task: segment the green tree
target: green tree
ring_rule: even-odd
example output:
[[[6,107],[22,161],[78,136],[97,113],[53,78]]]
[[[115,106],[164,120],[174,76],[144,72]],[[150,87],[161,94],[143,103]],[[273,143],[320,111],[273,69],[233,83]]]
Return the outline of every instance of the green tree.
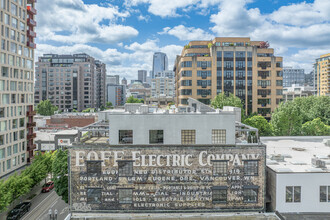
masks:
[[[243,107],[243,103],[242,105],[241,99],[231,93],[228,94],[230,95],[223,94],[225,93],[219,93],[211,102],[211,106],[215,108],[223,109],[224,106],[229,106],[238,107],[242,109],[242,112],[244,112]]]
[[[82,112],[84,113],[95,112],[95,109],[93,108],[86,108],[88,109],[84,109]]]
[[[37,105],[36,110],[40,115],[49,116],[54,115],[54,112],[58,110],[58,107],[51,104],[52,103],[48,100],[43,100],[45,101],[42,101]]]
[[[302,125],[302,135],[311,136],[315,136],[330,135],[330,126],[327,125],[322,122],[320,118],[316,118],[316,119],[307,122]]]
[[[67,150],[65,151],[61,150],[57,150],[55,154],[55,157],[53,162],[52,165],[53,179],[55,187],[55,190],[58,195],[62,197],[63,200],[67,203],[68,203],[68,154]]]
[[[144,103],[144,100],[142,99],[135,98],[132,96],[130,96],[126,101],[126,103]]]
[[[2,179],[0,182],[0,213],[6,210],[6,208],[10,205],[12,197],[12,194],[7,185]]]
[[[23,195],[29,192],[31,187],[33,183],[33,181],[30,177],[29,175],[22,175],[18,176],[16,172],[14,175],[10,176],[6,182],[6,184],[8,188],[11,192],[11,202]]]
[[[21,173],[24,175],[29,175],[32,180],[32,186],[34,186],[39,183],[40,183],[40,181],[46,178],[48,174],[47,166],[44,160],[44,156],[42,155],[38,155],[36,156],[35,157],[33,163],[26,169]]]
[[[275,110],[271,117],[271,126],[272,124],[274,130],[274,134],[278,136],[287,136],[300,135],[301,133],[301,127],[303,120],[303,118],[301,110],[294,102],[288,102],[284,103],[281,103],[279,107]]]
[[[244,120],[244,124],[246,124],[256,128],[259,130],[259,135],[262,136],[272,136],[273,134],[273,130],[271,125],[264,117],[256,115],[256,116],[251,117]]]
[[[113,104],[110,102],[106,102],[106,107],[108,108],[112,107]]]

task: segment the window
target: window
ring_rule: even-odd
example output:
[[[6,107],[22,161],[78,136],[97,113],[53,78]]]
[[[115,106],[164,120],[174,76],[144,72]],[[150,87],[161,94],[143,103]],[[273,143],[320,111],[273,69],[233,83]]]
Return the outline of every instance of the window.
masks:
[[[195,130],[181,130],[181,144],[195,144],[195,134],[196,136],[195,132],[196,134]]]
[[[11,156],[12,152],[12,150],[11,146],[8,146],[7,149],[7,156]]]
[[[6,117],[5,116],[5,108],[0,108],[0,118]]]
[[[133,144],[133,130],[119,130],[119,144]]]
[[[297,202],[301,202],[301,187],[299,186],[287,186],[286,189],[286,202],[288,203]]]
[[[225,186],[221,186],[217,187],[212,187],[212,202],[215,203],[226,203],[227,201],[227,187]]]
[[[212,144],[225,144],[226,142],[226,130],[222,129],[213,129],[212,132]]]
[[[163,134],[163,130],[149,130],[149,143],[152,144],[163,144],[163,139],[164,135]]]
[[[320,202],[330,202],[330,186],[320,186]],[[0,158],[1,160],[1,156]]]
[[[1,148],[3,149],[0,149],[0,159],[4,159],[5,157],[5,148]]]
[[[256,176],[258,175],[258,161],[244,161],[244,173],[245,175]]]
[[[216,176],[220,176],[225,175],[227,174],[228,162],[229,161],[223,161],[216,160],[212,161],[213,163],[213,175]]]
[[[123,160],[121,161],[117,161],[118,163],[118,173],[119,177],[124,177],[133,176],[133,161],[129,160]]]
[[[100,204],[101,202],[101,188],[87,188],[87,203],[90,204]]]
[[[100,175],[101,175],[101,161],[87,161],[86,166],[87,164],[87,175],[90,177],[96,177]]]
[[[133,200],[132,199],[132,195],[133,189],[119,189],[119,199],[118,199],[120,204],[131,204]]]
[[[258,186],[253,186],[253,185],[251,186],[245,186],[243,189],[243,201],[247,203],[257,203],[258,199]]]

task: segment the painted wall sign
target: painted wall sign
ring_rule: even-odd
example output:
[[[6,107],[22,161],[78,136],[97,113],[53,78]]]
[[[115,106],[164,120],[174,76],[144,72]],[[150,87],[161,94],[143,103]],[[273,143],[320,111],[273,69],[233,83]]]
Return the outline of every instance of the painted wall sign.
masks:
[[[243,209],[248,210],[263,210],[264,206],[265,166],[265,146],[246,146],[242,147],[220,146],[195,146],[191,147],[179,146],[160,146],[140,147],[136,146],[94,147],[78,147],[73,146],[70,150],[70,205],[73,212],[80,212],[85,209],[93,212],[104,211],[113,212],[117,210],[144,212],[142,211],[176,211],[185,210],[226,211]]]

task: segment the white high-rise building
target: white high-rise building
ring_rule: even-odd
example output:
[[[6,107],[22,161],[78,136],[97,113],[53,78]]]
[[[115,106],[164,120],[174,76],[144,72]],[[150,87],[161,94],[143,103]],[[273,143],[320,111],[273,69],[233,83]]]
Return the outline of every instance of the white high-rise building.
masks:
[[[1,71],[0,80],[0,179],[24,166],[31,161],[35,147],[32,140],[37,136],[34,132],[35,122],[32,121],[35,114],[33,110],[34,98],[34,51],[36,47],[34,40],[36,34],[34,30],[36,23],[34,18],[36,13],[35,5],[36,0],[21,1],[13,0],[2,0],[0,5],[2,34],[1,41],[1,56],[0,67]]]

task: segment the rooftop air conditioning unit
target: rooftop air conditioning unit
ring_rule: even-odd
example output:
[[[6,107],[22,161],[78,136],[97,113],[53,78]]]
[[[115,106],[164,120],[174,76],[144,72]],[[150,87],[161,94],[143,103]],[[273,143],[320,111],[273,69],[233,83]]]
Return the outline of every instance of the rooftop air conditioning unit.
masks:
[[[284,155],[278,154],[276,155],[272,155],[270,159],[278,162],[285,162],[284,157]]]
[[[313,167],[320,168],[326,168],[326,164],[325,161],[322,160],[318,158],[312,158],[312,163]]]

